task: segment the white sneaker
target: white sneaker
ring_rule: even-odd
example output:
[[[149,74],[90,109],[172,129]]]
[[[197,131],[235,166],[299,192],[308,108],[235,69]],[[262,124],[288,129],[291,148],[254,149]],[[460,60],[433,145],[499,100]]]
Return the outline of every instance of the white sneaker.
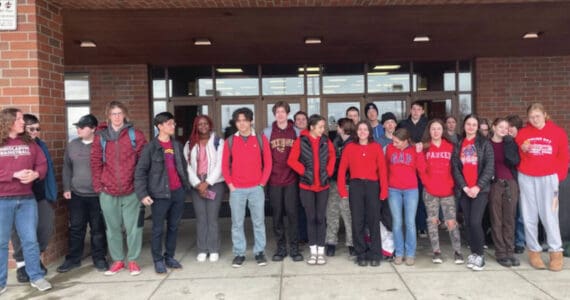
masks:
[[[217,262],[219,259],[219,254],[217,253],[210,253],[209,257],[209,261],[212,262]]]
[[[198,262],[205,262],[207,257],[207,253],[199,253],[196,258]]]
[[[7,287],[5,286],[0,289],[0,294],[3,294],[7,289]]]
[[[46,279],[42,278],[30,283],[32,287],[36,288],[39,291],[44,291],[48,290],[52,288],[52,286]]]
[[[472,269],[473,268],[475,259],[477,255],[473,254],[470,254],[467,259],[467,262],[466,267],[470,269]]]

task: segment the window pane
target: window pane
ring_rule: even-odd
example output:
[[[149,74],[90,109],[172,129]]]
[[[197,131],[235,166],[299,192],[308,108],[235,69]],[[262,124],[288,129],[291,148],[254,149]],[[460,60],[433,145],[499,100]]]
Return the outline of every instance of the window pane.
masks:
[[[88,106],[75,106],[73,107],[67,107],[67,123],[68,141],[70,141],[78,137],[76,127],[71,124],[78,122],[81,117],[90,113],[90,107]],[[104,120],[99,120],[97,121],[101,122]]]
[[[364,84],[363,65],[359,64],[353,65],[326,65],[323,69],[323,94],[336,94],[359,93],[364,93]]]
[[[257,65],[252,65],[248,66],[222,66],[216,67],[216,89],[217,95],[224,96],[255,96],[259,95],[259,82]]]
[[[262,91],[263,95],[300,95],[304,94],[304,80],[303,76],[304,69],[302,66],[294,65],[267,65],[262,67]]]
[[[255,105],[253,104],[222,104],[221,107],[221,127],[222,129],[228,126],[230,121],[232,117],[232,113],[237,109],[242,107],[246,107],[251,109],[254,113],[255,116]],[[254,121],[255,123],[255,119],[254,117]],[[258,128],[261,129],[263,128]]]
[[[472,89],[472,79],[471,66],[471,62],[469,61],[461,61],[459,64],[459,91],[471,91]]]
[[[371,93],[410,92],[409,67],[409,63],[384,63],[382,64],[374,64],[369,66],[368,73],[368,92]]]
[[[165,101],[153,101],[153,116],[157,115],[159,113],[167,111],[167,102]]]
[[[360,101],[355,101],[353,102],[332,102],[327,104],[328,116],[327,118],[328,122],[329,130],[336,130],[336,123],[340,118],[344,118],[346,115],[346,109],[351,106],[360,107]]]
[[[172,96],[213,96],[214,94],[213,88],[212,71],[211,66],[197,66],[193,67],[173,67],[168,69],[168,74],[171,81],[172,79]]]
[[[414,91],[442,91],[444,90],[455,91],[455,62],[419,62],[414,64],[414,78],[414,87]]]
[[[90,99],[89,82],[89,78],[88,74],[65,74],[64,86],[65,92],[65,101],[85,101]]]
[[[320,95],[320,75],[318,74],[307,74],[307,94],[310,95]]]
[[[402,100],[396,100],[392,101],[374,101],[374,104],[378,107],[379,111],[379,115],[378,118],[380,119],[383,113],[390,112],[394,113],[394,114],[398,120],[399,121],[403,119],[404,117],[406,101]]]
[[[459,94],[459,108],[460,120],[463,120],[465,116],[472,113],[472,98],[471,94]]]
[[[269,126],[275,121],[275,117],[272,110],[274,104],[267,104],[267,110],[266,108],[267,116],[267,122],[266,126]],[[289,103],[290,109],[289,119],[291,119],[292,121],[293,116],[296,112],[300,110],[301,106],[300,103]]]
[[[308,98],[307,101],[307,114],[309,117],[313,114],[320,114],[320,98]]]

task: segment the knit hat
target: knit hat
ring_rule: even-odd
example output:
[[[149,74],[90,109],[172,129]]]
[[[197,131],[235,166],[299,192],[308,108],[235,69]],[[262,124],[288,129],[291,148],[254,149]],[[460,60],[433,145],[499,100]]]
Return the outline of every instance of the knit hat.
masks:
[[[377,107],[374,103],[370,102],[372,103],[367,103],[365,106],[364,113],[365,111],[365,115],[366,117],[368,112],[371,108],[372,109],[376,110],[377,115],[379,112],[378,108]]]
[[[397,125],[397,119],[395,115],[391,112],[387,112],[383,114],[382,113],[381,120],[381,124],[383,124],[387,121],[390,120],[394,120],[394,121]]]

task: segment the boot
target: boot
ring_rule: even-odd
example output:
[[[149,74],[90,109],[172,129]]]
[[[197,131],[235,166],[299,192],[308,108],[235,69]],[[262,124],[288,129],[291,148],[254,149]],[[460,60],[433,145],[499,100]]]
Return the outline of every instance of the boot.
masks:
[[[529,262],[532,267],[539,270],[546,269],[546,266],[541,257],[541,252],[530,251],[530,249],[528,252]]]
[[[303,260],[303,256],[299,251],[298,243],[297,242],[293,242],[290,246],[290,255],[293,261],[297,262]]]
[[[317,262],[317,247],[316,245],[312,245],[308,248],[310,248],[310,255],[307,261],[307,264],[311,265],[315,265]]]
[[[335,245],[327,244],[326,247],[326,256],[330,256],[329,257],[335,256],[336,245],[335,247]]]
[[[272,261],[277,262],[282,261],[287,255],[287,251],[285,245],[286,244],[280,243],[279,242],[276,253],[273,255],[272,260]]]
[[[563,266],[563,252],[550,252],[550,259],[549,266],[549,270],[557,272],[562,270]]]
[[[326,264],[325,253],[325,247],[323,246],[319,246],[317,249],[317,263],[318,265],[322,265]]]

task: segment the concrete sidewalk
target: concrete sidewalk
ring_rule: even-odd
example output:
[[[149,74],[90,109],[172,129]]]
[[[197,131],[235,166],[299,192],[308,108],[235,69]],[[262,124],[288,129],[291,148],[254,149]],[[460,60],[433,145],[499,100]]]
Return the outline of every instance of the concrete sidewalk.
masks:
[[[293,263],[289,258],[279,263],[270,262],[263,268],[256,265],[251,252],[252,243],[251,224],[246,219],[249,248],[245,264],[240,270],[230,267],[233,256],[231,252],[230,219],[222,219],[222,253],[218,263],[200,263],[196,262],[195,231],[194,220],[185,220],[181,223],[176,257],[183,264],[184,269],[170,272],[166,275],[159,275],[154,272],[150,251],[150,220],[145,223],[144,246],[140,261],[143,272],[138,276],[130,276],[126,270],[110,278],[98,272],[92,267],[90,258],[83,259],[83,267],[64,274],[56,273],[57,264],[50,265],[48,278],[55,288],[45,293],[38,292],[27,284],[17,284],[15,270],[9,271],[8,290],[0,299],[158,299],[211,299],[215,300],[238,299],[268,300],[275,299],[570,299],[570,259],[565,258],[565,270],[558,273],[534,270],[529,266],[526,254],[520,255],[521,267],[505,268],[495,262],[492,249],[487,250],[487,264],[484,271],[474,272],[461,265],[454,265],[448,235],[440,230],[445,262],[439,266],[431,263],[431,251],[428,239],[418,239],[416,266],[397,266],[383,262],[380,267],[357,267],[348,255],[346,247],[339,246],[335,257],[329,258],[325,266],[309,266],[304,262]],[[266,254],[270,261],[275,247],[269,219],[267,223],[268,243]],[[466,258],[469,250],[464,248],[463,253]]]

